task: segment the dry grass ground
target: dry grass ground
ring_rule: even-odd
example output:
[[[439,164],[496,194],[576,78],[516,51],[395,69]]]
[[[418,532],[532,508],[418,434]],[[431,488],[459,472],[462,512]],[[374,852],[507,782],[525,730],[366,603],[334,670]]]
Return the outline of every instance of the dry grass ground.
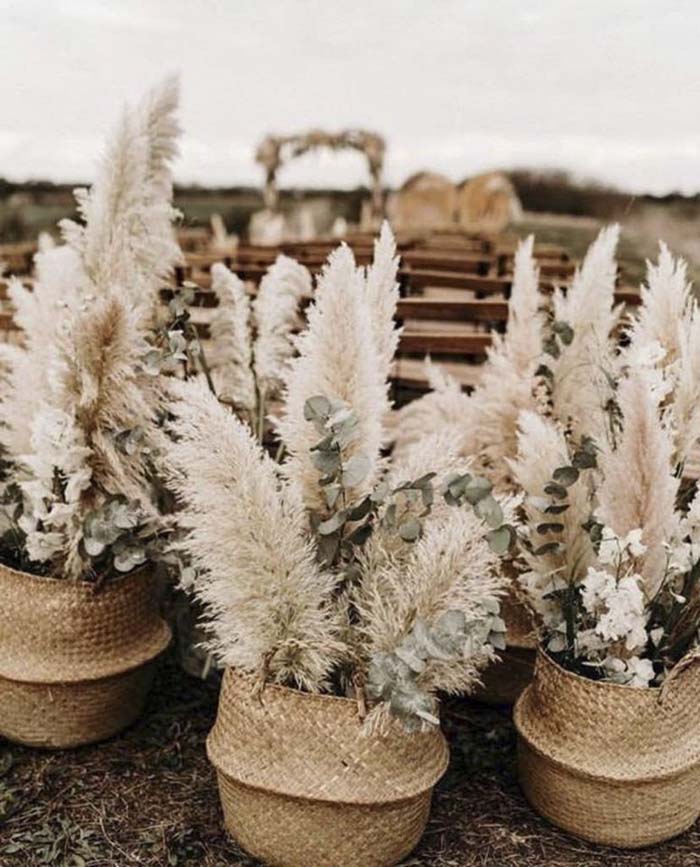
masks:
[[[136,864],[145,867],[248,867],[257,863],[238,850],[223,834],[213,773],[205,757],[204,740],[216,714],[217,686],[187,677],[170,661],[164,665],[144,719],[127,733],[102,745],[61,753],[48,753],[0,743],[0,866],[5,867],[131,867]],[[625,867],[693,867],[700,864],[700,830],[695,829],[671,843],[636,853],[617,853],[577,841],[550,827],[531,812],[519,791],[514,772],[514,734],[508,713],[457,701],[449,706],[446,717],[453,758],[450,770],[439,786],[428,831],[418,850],[404,863],[413,867]]]

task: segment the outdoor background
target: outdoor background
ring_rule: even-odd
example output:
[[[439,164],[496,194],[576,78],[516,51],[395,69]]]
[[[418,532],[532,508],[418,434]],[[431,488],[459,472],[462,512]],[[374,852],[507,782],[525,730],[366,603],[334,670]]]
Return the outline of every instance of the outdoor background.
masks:
[[[294,0],[250,4],[232,0],[119,0],[0,0],[0,242],[32,237],[72,210],[71,188],[91,181],[101,144],[119,107],[172,70],[182,75],[182,155],[175,169],[179,202],[187,223],[196,224],[218,211],[231,231],[243,232],[251,213],[260,208],[261,168],[254,163],[255,146],[265,134],[362,126],[387,138],[386,183],[395,188],[419,169],[440,172],[458,182],[483,170],[501,169],[510,172],[529,217],[519,231],[535,228],[540,240],[561,240],[581,249],[602,219],[622,219],[628,244],[641,257],[653,254],[658,236],[695,262],[700,261],[700,114],[695,110],[700,94],[700,64],[696,45],[700,10],[694,1],[672,0],[661,7],[650,0],[540,0],[526,4],[512,0],[356,0],[352,3]],[[358,153],[312,153],[284,167],[279,177],[287,208],[295,198],[312,196],[322,214],[356,217],[367,168]]]

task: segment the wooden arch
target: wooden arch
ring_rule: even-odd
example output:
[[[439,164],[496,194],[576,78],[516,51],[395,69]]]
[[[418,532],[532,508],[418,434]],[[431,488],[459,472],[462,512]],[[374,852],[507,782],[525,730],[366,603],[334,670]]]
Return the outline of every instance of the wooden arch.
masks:
[[[319,130],[312,130],[304,134],[285,136],[267,136],[257,148],[255,159],[264,169],[266,174],[264,190],[264,199],[266,208],[276,211],[278,203],[277,172],[283,164],[314,149],[325,147],[334,150],[353,149],[365,154],[371,179],[371,201],[373,214],[378,217],[383,211],[382,184],[382,177],[385,149],[385,141],[379,134],[360,129],[350,129],[335,133],[329,133]]]

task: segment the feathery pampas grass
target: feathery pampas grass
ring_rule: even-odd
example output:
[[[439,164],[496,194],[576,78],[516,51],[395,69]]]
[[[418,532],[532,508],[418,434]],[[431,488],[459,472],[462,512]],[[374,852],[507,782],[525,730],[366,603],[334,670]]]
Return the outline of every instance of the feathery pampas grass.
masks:
[[[610,336],[620,316],[614,305],[614,293],[617,268],[615,253],[619,236],[619,226],[613,225],[602,230],[587,252],[581,267],[576,273],[571,286],[565,294],[559,291],[554,294],[554,321],[565,323],[573,330],[573,338],[570,344],[562,347],[560,356],[549,363],[553,374],[552,399],[554,416],[580,433],[584,429],[591,433],[601,431],[605,424],[605,405],[610,394],[609,375],[614,372],[613,349],[610,342]]]
[[[171,205],[172,183],[169,165],[178,153],[176,142],[180,130],[175,118],[179,95],[178,77],[171,77],[148,94],[138,107],[125,110],[111,137],[96,180],[91,189],[76,191],[76,199],[83,225],[65,219],[60,223],[65,241],[78,251],[82,260],[88,291],[118,285],[134,305],[143,305],[151,313],[161,284],[180,260],[181,254],[173,233],[172,222],[178,214]]]
[[[311,293],[311,278],[308,270],[287,256],[279,255],[262,280],[252,305],[244,283],[221,263],[212,266],[212,287],[218,298],[219,307],[211,325],[212,346],[210,362],[215,390],[221,399],[228,403],[262,440],[266,413],[271,402],[279,397],[287,367],[294,354],[294,335],[302,325],[301,304]]]
[[[370,492],[381,471],[381,449],[384,439],[383,420],[387,403],[385,382],[379,379],[377,371],[382,367],[377,347],[388,342],[381,338],[380,323],[372,323],[372,309],[368,303],[364,274],[357,267],[351,250],[345,245],[332,252],[319,279],[314,302],[308,313],[308,327],[297,340],[298,357],[292,361],[285,376],[284,408],[277,425],[277,432],[289,455],[283,469],[288,479],[299,487],[306,507],[319,511],[324,509],[322,492],[318,484],[319,473],[311,459],[311,450],[318,438],[316,432],[305,417],[305,405],[310,398],[320,394],[343,403],[358,420],[358,430],[345,455],[346,461],[361,455],[368,463],[369,468],[362,481],[350,491],[354,501]]]
[[[174,488],[184,505],[178,519],[187,536],[183,545],[204,576],[197,582],[197,594],[207,608],[216,652],[223,663],[259,673],[276,682],[316,691],[324,687],[341,652],[332,602],[334,577],[319,567],[307,530],[305,510],[290,490],[281,484],[276,466],[260,449],[249,430],[197,383],[185,383],[176,388],[177,402],[173,405],[175,441],[168,454],[175,470]]]

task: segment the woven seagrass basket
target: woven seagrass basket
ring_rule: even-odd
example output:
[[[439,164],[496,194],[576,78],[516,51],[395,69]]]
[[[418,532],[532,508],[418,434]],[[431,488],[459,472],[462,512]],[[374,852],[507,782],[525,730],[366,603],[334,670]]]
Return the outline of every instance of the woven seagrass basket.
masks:
[[[0,565],[0,734],[11,740],[33,746],[56,748],[74,747],[108,738],[132,723],[141,712],[153,678],[155,660],[170,642],[170,629],[160,616],[158,582],[147,568],[109,581],[97,592],[92,584],[30,575]]]
[[[697,656],[687,657],[677,665],[662,688],[638,688],[591,680],[566,671],[539,650],[534,680],[518,701],[514,715],[518,736],[519,782],[530,804],[543,816],[570,833],[591,841],[621,848],[640,848],[675,836],[690,827],[700,815],[700,669]]]
[[[514,592],[510,592],[501,602],[501,615],[506,624],[506,650],[499,654],[499,660],[488,666],[482,677],[482,685],[473,694],[474,699],[483,703],[492,705],[513,704],[532,680],[535,663],[537,642],[535,635],[535,626],[531,613],[524,603],[520,601]]]
[[[354,701],[330,696],[312,695],[277,686],[266,686],[259,698],[254,695],[252,679],[228,668],[224,676],[217,719],[207,741],[208,755],[217,772],[226,828],[249,853],[272,867],[383,867],[397,863],[417,845],[427,823],[433,787],[446,768],[449,751],[440,730],[408,735],[396,724],[387,735],[364,734]]]

